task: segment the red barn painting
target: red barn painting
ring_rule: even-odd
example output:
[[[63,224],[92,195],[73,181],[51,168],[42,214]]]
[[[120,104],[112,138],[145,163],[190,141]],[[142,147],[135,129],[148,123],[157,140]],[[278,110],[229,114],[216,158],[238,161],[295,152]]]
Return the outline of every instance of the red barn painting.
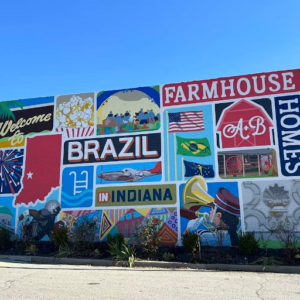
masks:
[[[217,131],[221,137],[221,147],[224,148],[249,147],[258,146],[264,146],[271,145],[271,128],[273,128],[273,124],[271,119],[269,116],[261,106],[251,101],[247,101],[243,99],[231,105],[223,111],[217,126]]]

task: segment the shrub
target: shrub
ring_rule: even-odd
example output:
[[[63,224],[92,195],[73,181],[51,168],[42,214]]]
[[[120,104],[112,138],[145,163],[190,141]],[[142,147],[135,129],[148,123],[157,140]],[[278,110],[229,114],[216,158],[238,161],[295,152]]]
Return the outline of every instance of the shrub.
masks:
[[[10,233],[8,229],[0,227],[0,248],[5,249],[8,247],[10,240]]]
[[[283,221],[278,222],[275,226],[270,229],[267,229],[270,231],[271,235],[274,235],[279,242],[284,252],[285,260],[289,263],[293,259],[295,255],[298,251],[298,246],[299,238],[297,233],[295,230],[295,225],[287,218]]]
[[[122,253],[123,245],[125,245],[125,241],[124,236],[120,233],[118,233],[113,236],[110,234],[108,234],[107,239],[107,244],[109,249],[108,252],[115,258],[119,260],[122,260],[123,255]]]
[[[110,234],[108,234],[107,238],[107,242],[108,246],[113,245],[115,245],[116,244],[119,248],[121,250],[122,245],[125,244],[125,239],[122,233],[118,233],[113,236]]]
[[[135,250],[134,246],[127,245],[123,244],[122,246],[122,250],[121,252],[122,256],[122,260],[127,260],[130,268],[133,267],[135,260]]]
[[[95,235],[96,229],[96,221],[90,219],[86,216],[85,216],[75,223],[74,227],[74,231],[71,236],[75,244],[82,243],[89,244],[93,243]]]
[[[198,255],[200,259],[201,257],[201,250],[200,239],[197,233],[192,233],[188,231],[182,237],[182,242],[183,246],[188,253],[193,255],[193,256],[195,259]]]
[[[60,245],[59,248],[59,253],[56,255],[54,256],[57,258],[61,258],[68,257],[72,252],[71,248],[70,247],[67,243]]]
[[[259,248],[259,244],[258,240],[256,240],[254,232],[247,232],[245,233],[239,237],[238,244],[240,250],[244,255],[248,256],[252,256],[256,254],[258,252]]]
[[[36,254],[38,250],[37,246],[35,244],[31,244],[30,246],[26,248],[26,255],[36,255]]]
[[[109,244],[109,251],[112,255],[114,258],[118,260],[118,261],[117,265],[120,261],[124,261],[124,260],[128,261],[129,266],[132,267],[134,263],[135,259],[135,250],[134,246],[133,246],[122,244],[120,248],[120,244],[119,246],[118,242],[114,241]]]
[[[153,257],[156,256],[159,246],[160,242],[160,238],[158,235],[159,226],[160,222],[157,222],[157,219],[151,220],[147,219],[137,228],[134,234],[135,240],[140,247],[141,245],[142,252],[147,256]]]
[[[94,256],[96,257],[100,257],[101,254],[100,253],[99,249],[95,249],[94,252]]]
[[[124,245],[120,245],[116,242],[110,242],[108,245],[108,252],[115,258],[119,260],[121,259],[122,255],[121,250],[122,252],[122,246]]]
[[[133,254],[130,258],[129,256],[128,263],[129,263],[129,267],[132,268],[134,265],[135,261],[135,257]]]
[[[53,230],[51,237],[51,241],[52,239],[55,245],[55,246],[59,248],[61,246],[68,243],[68,229],[64,227],[63,227]]]
[[[282,265],[282,262],[278,259],[274,257],[261,257],[259,258],[253,262],[251,263],[254,265],[273,266],[277,266]]]
[[[32,223],[28,221],[27,222],[23,222],[21,228],[21,233],[20,240],[24,242],[26,246],[26,247],[30,247],[30,244],[31,246],[33,240],[32,235]]]
[[[175,258],[173,253],[165,252],[163,255],[163,260],[166,261],[173,261]]]

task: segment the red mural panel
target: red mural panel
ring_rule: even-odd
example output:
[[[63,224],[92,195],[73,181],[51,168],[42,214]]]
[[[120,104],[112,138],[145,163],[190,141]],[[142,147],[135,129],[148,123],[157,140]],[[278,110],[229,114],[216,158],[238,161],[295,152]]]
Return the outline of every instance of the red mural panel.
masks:
[[[225,100],[236,99],[246,97],[252,97],[277,94],[282,93],[288,93],[300,90],[300,70],[298,69],[293,70],[247,75],[222,78],[198,81],[185,82],[176,84],[168,84],[163,86],[162,93],[163,106],[171,106],[191,104],[199,104],[206,102]]]
[[[23,186],[20,193],[15,200],[15,205],[22,204],[28,205],[30,203],[36,203],[37,200],[43,201],[47,195],[51,192],[52,188],[57,188],[60,184],[60,168],[62,136],[60,135],[47,135],[45,136],[39,136],[31,138],[27,138],[27,143],[25,153],[26,155],[24,176],[22,180]]]
[[[271,145],[271,129],[273,126],[272,121],[262,107],[252,102],[244,100],[240,101],[235,103],[224,110],[217,126],[217,131],[221,136],[222,148],[249,147]]]

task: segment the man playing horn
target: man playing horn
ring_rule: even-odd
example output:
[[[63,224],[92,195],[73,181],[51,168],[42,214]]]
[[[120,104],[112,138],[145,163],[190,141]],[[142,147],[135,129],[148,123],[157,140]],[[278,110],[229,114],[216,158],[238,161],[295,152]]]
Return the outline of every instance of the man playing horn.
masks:
[[[197,197],[201,206],[205,206],[210,208],[210,213],[201,213],[197,212],[194,214],[198,215],[198,218],[190,220],[187,225],[187,227],[183,234],[187,232],[198,233],[201,240],[201,245],[206,246],[220,246],[217,236],[222,236],[222,246],[238,246],[238,239],[237,230],[240,220],[240,210],[239,199],[226,189],[220,187],[215,197],[216,198],[209,197],[206,192],[207,190],[205,182],[203,177],[197,175],[197,178],[193,178],[194,183],[197,182],[197,186],[201,188],[193,192],[195,196],[191,197],[185,193],[184,196],[192,199],[194,204]],[[185,204],[187,199],[184,199]],[[203,190],[201,194],[201,189]]]

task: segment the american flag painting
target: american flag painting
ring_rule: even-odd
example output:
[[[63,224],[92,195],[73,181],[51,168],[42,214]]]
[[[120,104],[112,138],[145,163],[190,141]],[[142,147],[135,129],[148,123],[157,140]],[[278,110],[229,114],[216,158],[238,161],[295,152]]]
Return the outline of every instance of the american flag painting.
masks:
[[[203,116],[203,112],[201,111],[184,111],[186,112],[171,113],[167,114],[169,115],[169,133],[174,132],[196,131],[200,131],[205,129],[204,125]]]

